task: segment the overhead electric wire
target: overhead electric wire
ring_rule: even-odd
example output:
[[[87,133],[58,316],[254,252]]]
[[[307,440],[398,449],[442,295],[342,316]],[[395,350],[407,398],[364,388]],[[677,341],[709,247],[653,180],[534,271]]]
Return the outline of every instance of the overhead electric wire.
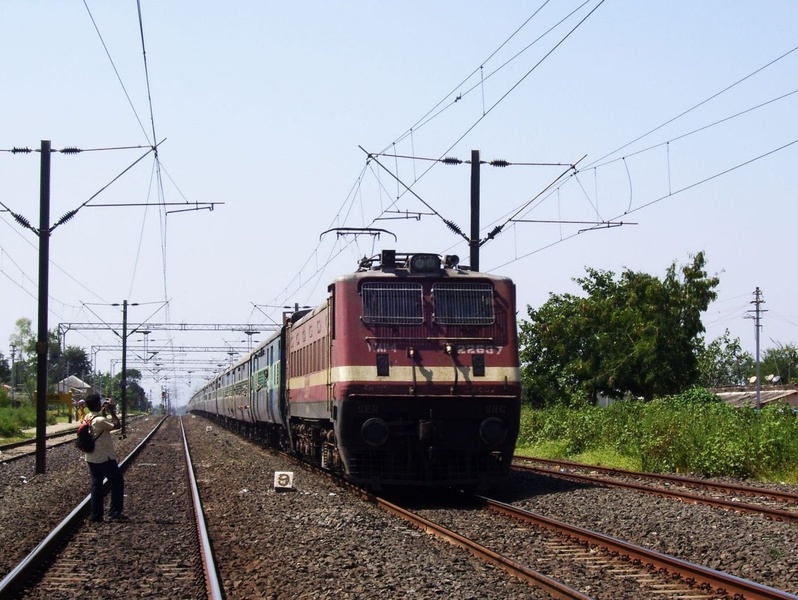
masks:
[[[711,181],[773,154],[784,150],[798,143],[798,139],[764,153],[705,178],[683,187],[618,215],[612,218],[609,222],[614,221],[625,215],[634,213],[667,199]],[[500,264],[487,271],[491,272],[538,253],[565,241],[573,238],[583,232],[579,232],[567,236],[537,249]],[[589,231],[600,229],[602,227],[597,227],[586,230]]]
[[[407,135],[411,135],[414,130],[418,128],[418,124],[423,122],[434,110],[444,102],[446,98],[450,97],[461,85],[475,74],[481,70],[485,63],[491,59],[525,26],[540,12],[540,10],[548,4],[548,0],[547,0],[519,27],[497,48],[470,74],[457,86],[440,101],[412,126],[406,131],[408,132],[399,138],[401,139]],[[331,249],[330,255],[321,268],[317,268],[315,272],[310,275],[307,281],[301,283],[301,278],[303,271],[310,261],[312,256],[316,256],[321,242],[318,242],[313,252],[300,269],[296,276],[292,278],[288,285],[283,288],[286,292],[285,296],[277,296],[271,303],[275,303],[279,297],[288,297],[288,290],[292,285],[296,284],[295,293],[297,292],[307,285],[311,279],[315,281],[317,285],[321,275],[334,258],[340,255],[340,254],[347,245],[346,244],[336,252]],[[354,201],[358,186],[362,185],[362,177],[365,169],[369,167],[368,162],[361,171],[360,175],[356,179],[355,183],[338,210],[335,217],[332,222],[334,222],[341,217],[342,211],[344,206],[348,205],[350,206],[349,210],[351,211],[351,206]],[[395,206],[399,198],[395,198],[387,207],[381,207],[380,215],[385,214],[385,212]],[[461,139],[466,135],[487,113],[486,113],[459,139]],[[495,108],[507,95],[506,93],[491,109]],[[370,224],[374,224],[379,217],[373,218]],[[386,149],[396,144],[389,144]],[[507,64],[510,61],[506,61],[503,66]],[[586,2],[581,5],[583,6],[588,3]],[[435,209],[430,206],[431,211]],[[601,0],[600,5],[605,0]],[[531,44],[527,46],[527,48],[532,45]],[[298,285],[296,281],[300,281]],[[442,158],[445,153],[440,157]],[[527,73],[526,77],[530,73]],[[519,52],[516,57],[520,54]],[[517,85],[513,87],[517,87]],[[454,147],[453,143],[452,147]],[[381,187],[385,187],[381,185]]]
[[[587,166],[582,170],[592,169],[596,169],[661,147],[691,136],[721,124],[737,118],[787,98],[798,93],[798,88],[779,96],[740,111],[728,116],[669,139],[663,142],[658,143],[614,159],[608,160],[602,163],[597,164],[594,162]],[[628,145],[635,142],[629,142]]]
[[[89,7],[86,0],[83,0],[84,5],[97,34],[104,49],[107,57],[114,71],[131,108],[141,129],[144,134],[146,139],[152,144],[156,138],[153,133],[153,139],[149,139],[145,128],[139,116],[127,90],[111,55]]]
[[[633,144],[686,115],[728,91],[778,62],[794,52],[798,50],[798,46],[796,46],[776,58],[772,60],[719,91],[689,108],[654,128],[641,135],[620,147],[608,153],[584,167],[589,168]]]
[[[458,91],[459,88],[472,77],[507,44],[548,4],[550,0],[545,0],[537,10],[529,17],[503,42],[485,59],[481,62],[479,67],[478,67],[468,75],[426,113],[392,143],[387,146],[386,149],[402,140],[407,136],[411,136],[413,132],[428,122],[427,117],[432,114],[435,110],[449,98]]]
[[[519,79],[492,105],[465,130],[445,151],[441,153],[439,158],[442,159],[458,144],[484,119],[512,93],[525,80],[563,44],[577,29],[583,25],[586,20],[592,16],[595,12],[606,0],[600,0],[596,6],[594,7],[575,25],[551,48]],[[417,181],[424,177],[438,163],[434,163],[423,172],[416,180]],[[411,191],[412,185],[407,187],[407,191]],[[570,17],[575,11],[568,16]],[[581,6],[585,6],[586,2]]]
[[[791,96],[798,92],[798,90],[793,90],[766,101],[745,109],[723,118],[680,135],[660,143],[624,156],[614,159],[609,160],[601,164],[591,163],[592,165],[574,173],[574,176],[591,204],[595,210],[599,210],[592,202],[581,184],[581,180],[578,178],[580,173],[589,168],[595,171],[600,168],[632,156],[656,149],[664,145],[667,145],[675,141],[680,140],[698,133],[707,129],[721,124],[767,106],[776,102],[782,100]],[[791,51],[773,60],[768,63],[768,66],[773,64],[793,51]],[[482,232],[486,230],[501,219],[498,219],[487,226],[482,228]],[[793,144],[787,144],[786,146],[774,150],[770,153],[778,152]],[[653,202],[659,202],[675,192],[669,191],[669,194]],[[515,260],[520,260],[534,253],[522,255]],[[719,173],[707,180],[707,181],[720,176],[726,173]],[[747,162],[730,169],[732,170],[744,166]],[[632,212],[630,203],[630,206],[624,214],[628,214]],[[748,162],[754,162],[763,156],[759,156]],[[505,266],[515,261],[514,260],[499,266]],[[672,122],[678,118],[678,116],[670,120],[669,123]],[[750,74],[739,81],[741,81],[751,76]],[[687,191],[684,187],[683,189],[677,191]],[[540,201],[544,200],[550,196],[546,196]],[[645,136],[641,136],[636,139],[641,139]],[[555,189],[559,190],[561,186],[559,186]],[[698,105],[705,103],[705,100]],[[627,175],[630,177],[627,168]],[[549,248],[550,244],[544,247]],[[696,185],[704,182],[698,182]],[[761,71],[761,68],[756,71]],[[713,97],[718,95],[714,94]],[[728,86],[729,88],[734,86]],[[565,238],[562,240],[571,238]]]
[[[469,127],[466,130],[446,151],[441,154],[439,158],[441,159],[467,135],[491,112],[500,104],[532,73],[567,39],[603,4],[605,0],[600,0],[597,5],[554,45],[551,49],[508,90],[486,111]],[[520,27],[491,54],[488,59],[481,64],[479,68],[475,69],[464,81],[466,81],[481,69],[485,62],[491,58],[514,36],[535,16],[539,13],[540,9],[548,3],[546,2]],[[401,197],[397,197],[386,207],[382,208],[380,214],[371,221],[370,225],[375,223],[379,217],[396,205]],[[559,25],[592,0],[586,0],[580,7],[573,11],[565,18],[560,20],[555,27]],[[336,257],[344,250],[342,249],[337,252],[331,252],[331,256],[321,271]],[[351,189],[343,204],[348,204],[354,201],[353,193]],[[305,266],[309,263],[310,258],[308,258],[297,276],[292,279],[291,283],[296,282]],[[422,123],[423,118],[412,127],[407,130],[407,135],[418,128],[418,123]],[[418,177],[416,181],[422,178],[437,163],[433,163],[431,167],[426,170]],[[431,114],[443,101],[442,99],[432,110],[428,111],[427,115]],[[316,273],[312,274],[310,278],[316,278],[321,272],[317,269]],[[408,186],[401,182],[406,187],[406,191],[412,192],[412,185]],[[422,200],[430,209],[438,213],[431,205]],[[386,146],[386,150],[397,143],[395,142]],[[451,92],[443,99],[450,97],[455,92]],[[307,284],[301,283],[297,291]],[[358,178],[358,183],[362,178],[362,170],[361,174]],[[517,53],[513,59],[515,59],[522,53]],[[511,61],[506,61],[502,66],[503,67]],[[340,216],[341,211],[340,207],[337,215]],[[318,243],[316,247],[315,253],[318,248]],[[397,177],[392,174],[395,178]],[[527,48],[531,46],[530,44]]]

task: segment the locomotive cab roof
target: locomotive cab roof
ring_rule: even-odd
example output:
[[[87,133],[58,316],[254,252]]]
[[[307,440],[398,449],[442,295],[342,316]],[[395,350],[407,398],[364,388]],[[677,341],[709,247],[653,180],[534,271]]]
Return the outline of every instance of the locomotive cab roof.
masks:
[[[403,270],[413,274],[421,274],[425,273],[436,274],[440,273],[442,269],[467,270],[468,267],[461,266],[457,255],[441,255],[434,253],[401,253],[394,250],[382,250],[381,254],[370,257],[364,257],[359,264],[358,272],[371,271],[396,271]]]

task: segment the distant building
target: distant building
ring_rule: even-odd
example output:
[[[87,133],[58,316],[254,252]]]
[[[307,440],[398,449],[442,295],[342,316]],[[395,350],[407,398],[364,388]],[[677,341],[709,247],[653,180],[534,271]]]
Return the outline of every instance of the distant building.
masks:
[[[798,408],[798,389],[787,387],[763,386],[760,391],[760,400],[761,406],[780,403],[785,404]],[[714,393],[729,405],[737,407],[750,406],[756,406],[757,402],[756,389],[747,387],[745,388],[725,388],[713,390]]]

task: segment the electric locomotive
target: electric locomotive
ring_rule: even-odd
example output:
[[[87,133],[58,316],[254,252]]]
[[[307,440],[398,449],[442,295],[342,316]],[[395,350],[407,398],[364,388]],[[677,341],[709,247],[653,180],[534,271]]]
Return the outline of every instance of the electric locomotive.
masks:
[[[192,400],[192,408],[237,421],[306,459],[345,476],[352,482],[377,489],[388,486],[456,486],[486,488],[506,478],[518,434],[520,417],[520,383],[514,285],[510,279],[460,268],[457,257],[423,253],[405,254],[385,249],[379,256],[362,259],[357,272],[337,278],[329,287],[327,301],[312,310],[296,313],[287,319],[281,331],[215,380]]]

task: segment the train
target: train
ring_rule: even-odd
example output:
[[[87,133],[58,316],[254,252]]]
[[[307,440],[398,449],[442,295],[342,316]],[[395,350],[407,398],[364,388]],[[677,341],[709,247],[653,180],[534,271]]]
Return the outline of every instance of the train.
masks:
[[[338,277],[328,286],[326,300],[316,307],[285,314],[279,330],[197,390],[189,401],[189,412],[203,415],[341,476],[356,485],[376,490],[392,487],[453,487],[478,490],[490,489],[507,478],[520,426],[521,395],[515,285],[510,278],[469,270],[456,256],[386,250],[360,260],[354,272]]]

